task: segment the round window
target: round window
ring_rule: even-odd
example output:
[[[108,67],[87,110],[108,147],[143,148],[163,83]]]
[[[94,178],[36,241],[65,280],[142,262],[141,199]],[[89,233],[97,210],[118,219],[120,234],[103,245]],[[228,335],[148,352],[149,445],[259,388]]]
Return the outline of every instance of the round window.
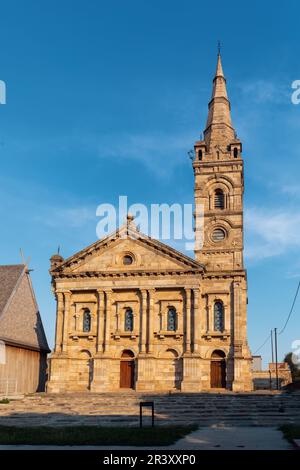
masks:
[[[123,264],[126,265],[131,265],[133,262],[133,257],[129,255],[125,255],[123,258]]]
[[[219,228],[214,230],[212,236],[213,241],[217,242],[222,241],[225,239],[226,235],[224,230]]]

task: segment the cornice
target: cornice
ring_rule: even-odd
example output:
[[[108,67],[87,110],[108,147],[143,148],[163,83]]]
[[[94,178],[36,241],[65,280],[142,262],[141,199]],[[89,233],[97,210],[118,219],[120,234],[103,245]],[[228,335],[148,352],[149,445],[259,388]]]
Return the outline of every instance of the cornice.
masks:
[[[65,271],[51,273],[53,280],[60,279],[69,279],[92,278],[116,278],[139,277],[156,277],[177,276],[198,276],[203,274],[203,269],[195,270],[190,270],[173,270],[151,271],[127,271],[119,272],[97,271],[90,271],[77,273],[71,272],[63,272]]]
[[[230,159],[231,160],[227,159],[222,160],[222,159],[217,160],[213,159],[204,161],[194,161],[193,163],[193,167],[196,168],[209,168],[218,166],[236,166],[238,165],[243,166],[243,164],[244,160],[242,158],[238,158],[234,160]],[[211,158],[213,157],[209,157],[207,154],[207,158]]]
[[[242,270],[224,271],[216,271],[208,272],[203,275],[203,279],[222,278],[231,279],[237,277],[246,277],[246,272],[243,268]]]

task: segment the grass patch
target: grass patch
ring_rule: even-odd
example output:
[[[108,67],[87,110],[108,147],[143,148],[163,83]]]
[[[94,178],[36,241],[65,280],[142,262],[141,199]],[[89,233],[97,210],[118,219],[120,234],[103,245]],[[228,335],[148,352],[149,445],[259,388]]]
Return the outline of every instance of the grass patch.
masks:
[[[284,436],[289,442],[293,442],[293,439],[300,439],[300,426],[298,425],[282,425],[279,429],[283,432]]]
[[[170,445],[198,428],[197,424],[188,426],[172,426],[149,428],[139,428],[83,426],[69,427],[22,427],[0,426],[0,444],[5,445],[21,444],[26,445],[103,445],[119,445],[142,446],[165,446]]]
[[[10,402],[11,401],[7,398],[2,399],[0,400],[0,404],[9,404]]]

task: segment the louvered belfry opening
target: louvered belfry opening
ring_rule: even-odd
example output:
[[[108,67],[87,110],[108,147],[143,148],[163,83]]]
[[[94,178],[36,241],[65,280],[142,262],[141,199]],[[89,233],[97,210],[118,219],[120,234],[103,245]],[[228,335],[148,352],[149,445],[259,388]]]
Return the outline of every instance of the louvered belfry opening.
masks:
[[[224,194],[222,190],[221,189],[217,189],[215,192],[214,203],[216,209],[224,209]]]

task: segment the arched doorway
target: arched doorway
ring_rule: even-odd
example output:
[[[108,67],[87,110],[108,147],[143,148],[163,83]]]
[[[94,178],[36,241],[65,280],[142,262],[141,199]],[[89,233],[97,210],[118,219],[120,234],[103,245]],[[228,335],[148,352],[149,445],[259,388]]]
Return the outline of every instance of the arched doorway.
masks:
[[[78,385],[81,390],[85,390],[90,389],[90,386],[93,379],[93,360],[91,357],[91,353],[87,350],[81,350],[80,353],[78,364]]]
[[[159,384],[162,389],[169,390],[173,390],[180,389],[182,378],[183,369],[182,368],[182,359],[177,356],[179,356],[177,351],[173,349],[169,348],[163,352],[160,356],[158,364],[157,363],[156,374],[157,380],[159,380]]]
[[[226,363],[225,358],[226,356],[224,352],[220,350],[216,350],[212,353],[211,360],[211,388],[226,388]]]
[[[120,366],[120,388],[134,388],[135,366],[134,357],[134,353],[130,350],[124,350],[121,357]]]

